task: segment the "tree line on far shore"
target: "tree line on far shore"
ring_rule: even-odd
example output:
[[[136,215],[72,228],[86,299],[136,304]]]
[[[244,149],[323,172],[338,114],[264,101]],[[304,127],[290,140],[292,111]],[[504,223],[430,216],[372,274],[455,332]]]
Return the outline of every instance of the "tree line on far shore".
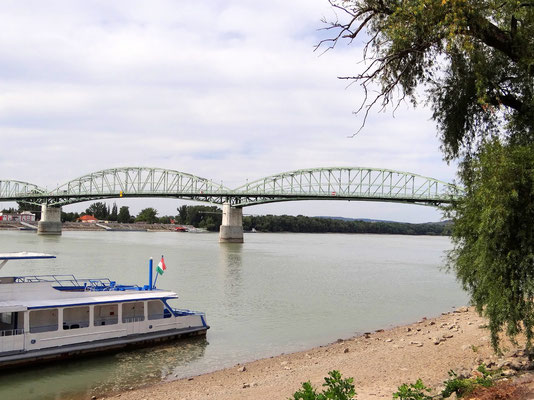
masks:
[[[273,232],[320,233],[362,233],[385,234],[423,235],[450,235],[452,225],[446,222],[440,223],[426,223],[416,224],[395,222],[358,220],[322,217],[264,215],[260,216],[243,216],[243,227],[244,231]],[[173,216],[169,215],[158,217],[158,211],[151,207],[143,209],[136,215],[131,214],[128,206],[117,207],[114,202],[111,207],[103,202],[94,202],[83,212],[62,212],[62,222],[74,222],[84,215],[91,215],[100,220],[110,221],[122,223],[137,223],[135,222],[189,225],[211,231],[218,231],[222,221],[222,210],[216,206],[188,206],[184,205],[177,208],[177,214]]]

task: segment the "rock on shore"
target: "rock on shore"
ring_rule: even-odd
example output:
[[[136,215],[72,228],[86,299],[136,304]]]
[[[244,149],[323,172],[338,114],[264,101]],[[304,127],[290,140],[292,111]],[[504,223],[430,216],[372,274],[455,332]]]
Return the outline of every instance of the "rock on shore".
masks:
[[[117,394],[110,397],[131,400],[136,399],[179,400],[215,399],[220,400],[253,399],[257,400],[288,399],[305,381],[310,380],[314,386],[320,387],[329,371],[335,369],[340,371],[344,377],[354,377],[358,400],[375,399],[390,399],[401,383],[413,383],[420,377],[427,386],[434,387],[435,395],[448,377],[447,372],[452,369],[460,373],[469,374],[482,362],[496,366],[501,365],[505,370],[528,369],[532,367],[521,351],[523,341],[516,347],[505,339],[502,346],[508,350],[503,358],[493,354],[485,319],[479,316],[471,309],[464,307],[433,319],[423,319],[413,324],[366,334],[310,350],[256,361],[188,379],[159,384],[149,387]],[[105,397],[102,393],[97,398]]]

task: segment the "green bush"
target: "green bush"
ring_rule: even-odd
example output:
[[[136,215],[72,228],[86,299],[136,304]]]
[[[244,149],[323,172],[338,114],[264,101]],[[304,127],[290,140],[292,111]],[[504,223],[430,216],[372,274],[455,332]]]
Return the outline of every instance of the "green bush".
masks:
[[[393,399],[406,400],[430,400],[433,398],[425,393],[431,393],[431,389],[424,385],[421,379],[418,379],[415,384],[404,384],[398,387],[398,391],[393,394]]]
[[[325,383],[321,386],[325,387],[322,393],[317,393],[309,381],[302,383],[302,389],[294,393],[293,397],[289,400],[354,400],[356,397],[355,387],[353,383],[353,378],[342,379],[341,372],[334,370],[328,373],[329,377],[324,377]]]
[[[448,373],[451,378],[444,382],[446,388],[442,391],[442,395],[445,399],[455,392],[459,397],[471,393],[477,386],[489,387],[493,385],[492,373],[486,369],[486,365],[482,364],[476,369],[483,375],[478,377],[468,378],[459,378],[456,373],[451,369]]]

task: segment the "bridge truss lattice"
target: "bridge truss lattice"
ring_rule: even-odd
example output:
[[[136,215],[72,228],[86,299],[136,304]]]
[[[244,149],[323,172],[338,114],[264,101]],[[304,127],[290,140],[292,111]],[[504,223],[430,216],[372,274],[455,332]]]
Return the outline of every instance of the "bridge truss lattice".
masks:
[[[29,183],[7,180],[0,180],[0,201],[22,201],[35,204],[47,204],[51,206],[61,206],[91,200],[125,197],[168,197],[194,200],[218,204],[229,203],[237,208],[265,203],[300,200],[351,200],[395,202],[434,205],[449,202],[461,194],[461,189],[454,185],[431,178],[411,173],[384,169],[353,167],[338,167],[303,169],[281,173],[249,182],[234,189],[229,188],[210,180],[179,171],[157,168],[135,167],[127,167],[101,170],[77,178],[67,182],[50,191]]]

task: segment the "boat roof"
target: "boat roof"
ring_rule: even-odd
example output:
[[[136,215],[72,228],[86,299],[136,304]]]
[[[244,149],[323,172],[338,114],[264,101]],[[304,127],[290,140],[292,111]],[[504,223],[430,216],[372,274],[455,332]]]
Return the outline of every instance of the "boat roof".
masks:
[[[22,311],[30,309],[66,307],[95,304],[113,303],[117,303],[157,299],[178,298],[175,292],[157,289],[151,290],[134,290],[102,292],[84,291],[74,292],[60,291],[45,283],[40,284],[30,283],[28,284],[1,285],[11,287],[17,286],[18,289],[9,293],[0,293],[5,300],[0,301],[0,312],[7,312]],[[24,290],[26,285],[37,285],[42,286],[37,290]]]
[[[32,252],[10,252],[6,253],[0,253],[0,260],[12,260],[33,259],[45,259],[56,258],[56,256],[44,253]]]

